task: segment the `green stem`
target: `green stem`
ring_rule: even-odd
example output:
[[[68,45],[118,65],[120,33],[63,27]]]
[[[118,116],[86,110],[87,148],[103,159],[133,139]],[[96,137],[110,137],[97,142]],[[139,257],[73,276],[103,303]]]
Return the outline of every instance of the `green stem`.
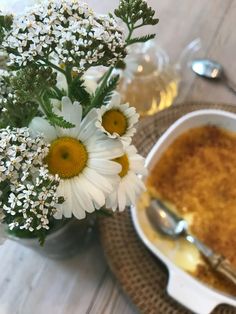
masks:
[[[56,93],[58,96],[59,100],[61,100],[63,96],[63,94],[60,89],[56,86],[53,87],[53,88]]]
[[[140,25],[134,26],[134,29],[137,29],[143,26],[144,26],[146,25],[142,23],[138,24]]]
[[[128,35],[126,39],[126,43],[128,43],[131,38],[132,35],[134,30],[134,26],[135,25],[131,24],[131,27],[128,23],[127,26],[129,30],[129,31]]]
[[[100,84],[103,80],[106,74],[106,72],[98,79],[97,83]]]
[[[47,104],[45,103],[44,99],[43,95],[44,97],[44,93],[43,93],[39,96],[39,100],[38,101],[42,110],[52,125],[54,125],[51,120],[51,118],[50,120],[51,114],[50,109],[49,109]]]
[[[50,60],[43,59],[42,61],[47,65],[60,72],[64,74],[65,75],[66,75],[65,71],[59,67],[49,61]]]
[[[72,82],[71,69],[70,67],[66,67],[66,73],[65,71],[66,78],[68,85],[68,87],[71,83]]]
[[[43,99],[41,99],[40,106],[42,110],[47,117],[49,116],[49,113],[46,105],[44,104]]]
[[[70,87],[72,82],[71,67],[68,67],[67,65],[65,74],[66,78],[68,87],[68,95],[70,99],[71,97],[71,92],[70,88],[71,89]]]

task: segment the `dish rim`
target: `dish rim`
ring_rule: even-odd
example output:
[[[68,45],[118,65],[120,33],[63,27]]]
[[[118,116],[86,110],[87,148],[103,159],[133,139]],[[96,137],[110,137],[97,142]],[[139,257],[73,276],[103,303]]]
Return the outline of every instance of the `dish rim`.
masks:
[[[147,237],[143,231],[138,218],[136,207],[134,204],[131,208],[131,216],[135,229],[142,241],[148,249],[166,265],[169,273],[169,277],[167,287],[167,293],[175,299],[191,310],[201,314],[208,314],[217,306],[223,303],[234,306],[236,307],[236,297],[232,297],[211,288],[195,278],[177,266],[154,245]],[[187,130],[202,125],[211,124],[215,124],[219,127],[227,128],[232,131],[232,129],[228,127],[227,121],[235,122],[235,127],[234,131],[236,132],[236,114],[222,110],[214,109],[201,109],[186,114],[174,122],[159,138],[150,151],[146,158],[145,164],[148,169],[153,165],[155,157],[159,149],[168,139],[169,141],[167,147],[181,134]],[[217,124],[208,120],[213,117],[222,122]],[[187,127],[184,131],[180,131],[185,122],[187,125],[190,121],[190,127]],[[172,133],[176,130],[180,130],[177,135]],[[191,126],[191,120],[198,124]],[[165,147],[161,153],[162,155],[165,150]],[[201,122],[205,120],[209,122]]]

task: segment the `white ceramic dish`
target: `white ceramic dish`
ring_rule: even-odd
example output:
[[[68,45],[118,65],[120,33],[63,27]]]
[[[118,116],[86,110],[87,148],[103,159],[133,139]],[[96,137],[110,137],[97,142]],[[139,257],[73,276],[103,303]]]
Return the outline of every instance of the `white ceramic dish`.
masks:
[[[137,209],[134,205],[131,209],[132,218],[136,230],[141,239],[148,248],[167,266],[169,273],[169,279],[167,287],[168,294],[185,306],[196,313],[201,314],[209,314],[218,304],[228,304],[236,307],[236,299],[220,293],[206,286],[196,279],[192,277],[186,272],[180,268],[164,254],[158,248],[147,236],[144,231],[140,222],[140,218]],[[236,132],[236,114],[231,113],[219,110],[210,110],[206,109],[192,112],[182,117],[178,120],[161,136],[148,155],[146,159],[146,165],[149,170],[152,169],[153,165],[159,160],[162,154],[173,141],[181,134],[189,129],[211,124],[231,131]]]

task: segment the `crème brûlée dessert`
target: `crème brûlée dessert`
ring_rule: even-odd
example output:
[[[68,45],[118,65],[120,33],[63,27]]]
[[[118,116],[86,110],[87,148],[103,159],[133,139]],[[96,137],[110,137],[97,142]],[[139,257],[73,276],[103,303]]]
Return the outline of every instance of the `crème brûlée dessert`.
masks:
[[[236,134],[214,126],[204,126],[189,130],[178,137],[166,150],[150,172],[146,182],[150,194],[154,197],[161,197],[161,199],[173,204],[178,213],[189,222],[189,228],[190,232],[219,254],[221,254],[230,261],[236,269],[236,158]],[[236,297],[236,286],[230,282],[224,277],[213,271],[201,256],[201,260],[196,267],[188,272],[207,284],[217,289],[230,294]]]

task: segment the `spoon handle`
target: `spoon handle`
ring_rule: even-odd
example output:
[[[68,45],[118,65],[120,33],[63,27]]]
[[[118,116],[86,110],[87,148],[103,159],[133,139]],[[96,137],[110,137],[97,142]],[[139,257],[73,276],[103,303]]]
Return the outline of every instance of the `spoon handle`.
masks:
[[[214,250],[212,250],[198,239],[195,237],[187,233],[185,235],[186,240],[190,242],[196,246],[197,248],[202,254],[206,259],[210,261],[211,257],[215,255],[213,251]]]
[[[223,74],[223,80],[228,88],[233,92],[236,94],[236,84],[227,77],[227,75]]]
[[[234,269],[231,263],[221,255],[214,254],[209,261],[214,269],[219,272],[226,277],[235,284],[236,284],[236,269]]]
[[[226,277],[232,282],[236,285],[236,269],[234,268],[230,262],[221,255],[217,254],[207,246],[204,244],[199,240],[191,235],[188,234],[185,236],[188,241],[194,244],[206,259],[213,269],[217,271]]]

